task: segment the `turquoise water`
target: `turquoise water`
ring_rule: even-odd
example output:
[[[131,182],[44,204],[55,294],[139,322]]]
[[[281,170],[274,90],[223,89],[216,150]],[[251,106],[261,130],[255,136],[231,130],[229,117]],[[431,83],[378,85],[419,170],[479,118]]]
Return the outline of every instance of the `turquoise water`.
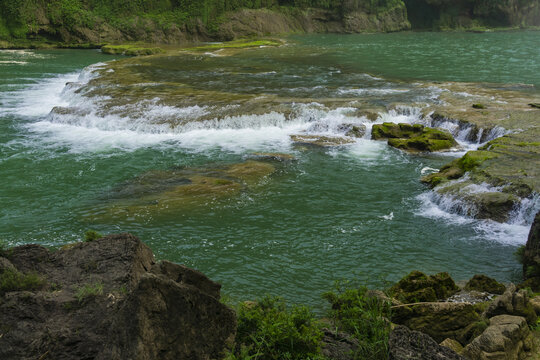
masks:
[[[91,70],[81,71],[85,66],[112,59],[94,50],[0,51],[0,238],[12,245],[34,242],[53,247],[80,240],[84,231],[91,228],[103,233],[132,232],[148,244],[158,257],[194,267],[223,284],[223,291],[235,299],[249,299],[269,293],[322,308],[321,293],[331,288],[334,281],[354,277],[371,286],[382,286],[416,269],[431,273],[447,270],[455,279],[463,279],[482,272],[507,282],[519,276],[519,266],[512,255],[517,245],[526,242],[527,222],[506,224],[478,221],[444,211],[431,201],[429,191],[417,181],[427,168],[438,168],[460,153],[411,156],[365,137],[343,147],[322,149],[294,145],[288,135],[299,133],[340,135],[339,123],[368,123],[359,110],[379,111],[379,121],[416,122],[420,113],[408,104],[437,101],[438,90],[421,82],[447,80],[539,83],[538,46],[532,46],[536,32],[491,34],[457,34],[415,33],[343,36],[331,35],[294,36],[287,47],[250,50],[229,58],[204,55],[159,58],[144,64],[129,65],[132,83],[115,86],[94,78]],[[248,155],[258,151],[288,153],[297,161],[274,164],[276,172],[232,196],[163,214],[141,211],[127,217],[110,219],[97,210],[115,205],[119,194],[125,194],[138,176],[149,171],[188,168],[206,168],[244,162]],[[467,56],[444,48],[445,43],[475,49]],[[491,60],[465,67],[482,49]],[[515,66],[498,66],[511,51],[516,51]],[[391,111],[383,110],[393,103],[403,104]],[[206,120],[194,127],[191,120]],[[116,71],[128,65],[116,64]]]

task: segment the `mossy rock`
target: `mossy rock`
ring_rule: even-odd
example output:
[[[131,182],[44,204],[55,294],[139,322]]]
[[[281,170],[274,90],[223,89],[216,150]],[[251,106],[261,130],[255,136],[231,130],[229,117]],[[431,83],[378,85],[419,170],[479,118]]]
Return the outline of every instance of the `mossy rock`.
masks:
[[[252,161],[246,161],[242,163],[198,168],[187,168],[175,170],[160,170],[150,171],[120,186],[106,197],[114,199],[102,208],[96,207],[85,217],[92,221],[115,221],[140,217],[149,218],[174,217],[198,209],[203,209],[223,201],[239,195],[257,185],[275,171],[275,167],[268,162]]]
[[[506,288],[504,285],[489,277],[485,275],[474,275],[467,283],[465,286],[465,290],[472,290],[491,293],[492,294],[496,294],[500,295],[503,294]]]
[[[478,323],[482,321],[482,318],[473,305],[465,303],[439,302],[428,302],[430,303],[409,304],[411,305],[393,307],[391,317],[392,322],[398,324],[407,326],[412,330],[420,331],[427,334],[439,343],[448,338],[452,338],[457,340],[471,337],[465,334],[470,334],[478,332],[481,327]]]
[[[129,44],[125,44],[123,45],[106,45],[101,47],[102,53],[107,54],[116,55],[137,56],[152,55],[162,53],[165,51],[158,47],[145,47],[141,45]]]
[[[429,276],[419,271],[413,271],[408,275],[401,279],[398,283],[391,287],[390,291],[395,298],[404,303],[427,302],[436,301],[440,299],[446,299],[460,290],[448,273],[444,272]]]
[[[381,139],[388,138],[388,144],[393,147],[412,152],[428,152],[439,151],[449,149],[457,145],[457,143],[449,132],[437,129],[429,128],[419,124],[414,125],[402,123],[398,124],[393,123],[373,124],[372,133],[372,139],[376,140]]]
[[[344,145],[356,142],[354,140],[349,138],[328,136],[310,135],[291,135],[290,137],[293,142],[297,145],[309,145],[319,147],[332,147]]]
[[[395,124],[397,123],[385,122],[381,124],[374,124],[372,128],[372,139],[376,140],[392,138],[410,138],[421,134],[425,126],[418,124],[413,125],[404,123]]]

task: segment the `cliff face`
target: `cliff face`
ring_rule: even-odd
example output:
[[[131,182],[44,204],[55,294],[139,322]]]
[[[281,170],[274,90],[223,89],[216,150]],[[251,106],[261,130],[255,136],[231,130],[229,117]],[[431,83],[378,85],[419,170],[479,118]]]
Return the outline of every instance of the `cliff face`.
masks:
[[[128,234],[108,236],[91,242],[74,244],[65,249],[52,252],[38,245],[26,245],[0,253],[0,354],[0,359],[219,359],[227,346],[233,342],[236,332],[236,313],[219,301],[220,286],[197,271],[168,262],[154,263],[152,251],[137,238]]]
[[[521,27],[540,26],[540,0],[534,0],[422,0],[404,0],[407,7],[409,19],[414,29],[433,29],[437,30],[486,27]]]
[[[41,43],[45,42],[70,44],[136,41],[160,43],[179,43],[193,40],[230,39],[239,37],[297,32],[329,32],[348,33],[352,32],[395,31],[410,29],[403,0],[254,0],[211,0],[199,1],[189,0],[157,1],[143,0],[135,2],[86,0],[19,0],[15,2],[0,2],[0,41],[23,44],[27,42]]]

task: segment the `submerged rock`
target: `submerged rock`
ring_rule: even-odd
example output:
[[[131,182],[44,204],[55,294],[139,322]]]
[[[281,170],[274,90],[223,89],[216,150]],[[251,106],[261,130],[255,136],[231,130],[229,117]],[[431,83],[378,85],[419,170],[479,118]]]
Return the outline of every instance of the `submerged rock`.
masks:
[[[398,326],[390,333],[389,340],[389,360],[409,360],[413,359],[422,360],[466,360],[464,358],[448,347],[440,345],[429,336],[419,331],[412,331],[404,326]]]
[[[437,151],[449,149],[458,145],[450,133],[442,130],[425,127],[419,124],[414,125],[402,123],[398,124],[385,122],[386,123],[373,125],[372,132],[372,139],[376,140],[383,139],[388,139],[388,145],[404,150],[411,151]]]
[[[253,159],[259,161],[269,161],[288,162],[297,160],[293,155],[282,153],[254,153],[247,156],[249,159]]]
[[[0,359],[37,359],[41,358],[64,359],[209,359],[219,358],[236,333],[236,317],[234,312],[219,301],[219,285],[197,271],[167,262],[155,264],[152,251],[137,238],[128,234],[110,235],[92,242],[76,244],[68,249],[52,252],[40,246],[25,246],[14,248],[10,256],[11,263],[20,271],[37,271],[46,283],[42,289],[29,291],[11,290],[0,298],[0,317],[2,321],[0,341]]]
[[[274,166],[267,162],[249,160],[241,163],[210,167],[196,168],[187,168],[175,170],[156,170],[145,173],[120,186],[106,197],[111,200],[105,209],[97,207],[91,211],[87,218],[94,221],[109,221],[137,216],[145,216],[158,217],[175,216],[188,210],[203,208],[238,195],[247,190],[257,185],[277,170]]]
[[[320,147],[333,147],[353,143],[356,141],[350,138],[329,136],[311,135],[291,135],[291,139],[295,144],[300,145],[310,145]]]

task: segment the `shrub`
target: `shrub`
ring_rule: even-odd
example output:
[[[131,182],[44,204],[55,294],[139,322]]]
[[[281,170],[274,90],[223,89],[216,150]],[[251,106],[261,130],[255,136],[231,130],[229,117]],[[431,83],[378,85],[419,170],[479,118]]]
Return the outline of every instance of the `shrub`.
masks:
[[[103,235],[93,230],[89,230],[85,232],[84,237],[84,242],[90,242],[98,239],[103,237]]]
[[[248,302],[240,304],[237,311],[238,316],[237,347],[234,352],[227,355],[229,359],[256,359],[260,360],[273,359],[324,359],[320,353],[320,341],[323,335],[316,323],[313,313],[306,306],[294,306],[288,310],[282,298],[266,296],[256,302]]]
[[[96,296],[104,294],[103,293],[103,284],[99,282],[95,282],[97,283],[90,284],[86,284],[78,288],[75,295],[79,303],[80,303],[84,302],[87,298]]]
[[[0,296],[7,292],[14,291],[33,290],[37,289],[43,285],[43,279],[34,273],[24,274],[14,270],[9,269],[5,269],[0,275]]]
[[[366,296],[367,288],[363,287],[355,288],[346,288],[337,282],[335,292],[328,292],[322,295],[331,305],[330,315],[339,329],[350,333],[359,340],[359,345],[358,349],[354,355],[356,359],[388,359],[388,338],[390,330],[390,304],[376,297]]]

